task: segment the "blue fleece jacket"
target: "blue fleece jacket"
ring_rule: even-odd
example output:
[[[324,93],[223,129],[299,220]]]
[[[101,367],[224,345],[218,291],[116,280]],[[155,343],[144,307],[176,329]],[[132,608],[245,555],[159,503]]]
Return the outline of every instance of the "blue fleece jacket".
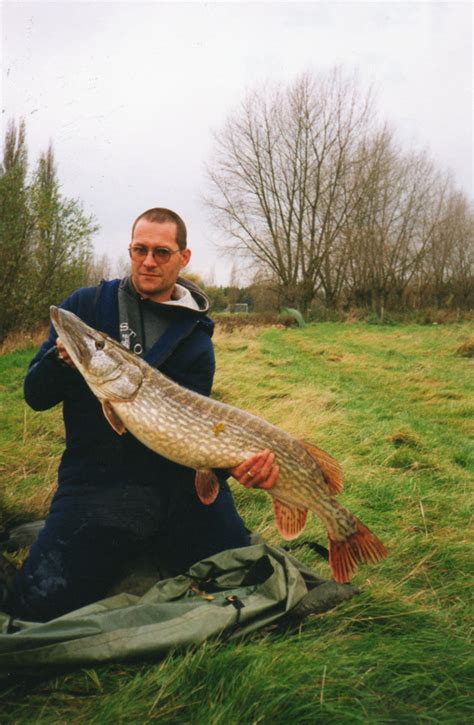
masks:
[[[51,328],[49,336],[31,363],[25,381],[25,398],[33,409],[43,410],[62,402],[66,436],[66,447],[59,468],[59,483],[44,527],[16,579],[10,610],[22,619],[45,621],[104,597],[120,576],[125,562],[149,546],[162,573],[172,576],[186,571],[193,563],[225,549],[249,546],[250,540],[242,520],[237,513],[228,484],[222,480],[218,498],[208,507],[197,498],[194,486],[195,471],[176,464],[150,451],[128,433],[118,436],[106,421],[100,405],[79,372],[61,363],[55,352],[56,333]],[[203,313],[184,308],[160,305],[168,320],[163,333],[144,358],[180,384],[203,394],[210,394],[214,370],[214,357],[211,339],[213,324]],[[119,279],[97,287],[78,290],[61,305],[75,313],[88,324],[119,340],[118,297]],[[141,299],[140,305],[155,304]]]

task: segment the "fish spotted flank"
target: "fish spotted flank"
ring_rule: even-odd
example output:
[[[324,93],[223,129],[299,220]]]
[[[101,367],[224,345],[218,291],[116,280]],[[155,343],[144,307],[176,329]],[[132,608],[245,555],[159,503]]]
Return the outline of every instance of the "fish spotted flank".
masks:
[[[279,428],[248,412],[190,391],[178,385],[105,334],[91,328],[71,312],[51,306],[51,318],[57,332],[74,363],[102,405],[105,416],[115,431],[121,435],[127,430],[152,450],[182,465],[196,469],[196,493],[205,504],[213,503],[218,493],[219,483],[213,469],[224,469],[236,466],[256,452],[268,447],[274,452],[280,469],[279,477],[274,487],[266,492],[272,496],[277,528],[285,539],[294,539],[304,529],[308,509],[317,514],[326,527],[329,539],[330,564],[334,578],[339,582],[349,581],[359,561],[375,562],[386,556],[387,551],[378,538],[350,512],[339,504],[335,497],[343,488],[341,468],[331,456],[313,445],[295,439]]]

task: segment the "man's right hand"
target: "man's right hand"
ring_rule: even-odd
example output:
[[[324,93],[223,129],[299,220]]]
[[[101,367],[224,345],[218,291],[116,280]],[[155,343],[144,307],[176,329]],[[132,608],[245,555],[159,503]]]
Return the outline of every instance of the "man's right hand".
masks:
[[[73,361],[66,349],[60,338],[57,338],[56,343],[56,351],[59,358],[63,363],[67,365],[73,369],[76,369],[76,366]]]
[[[279,467],[275,462],[275,454],[267,448],[253,455],[237,466],[229,469],[230,474],[240,483],[248,488],[254,487],[265,489],[270,489],[276,484],[279,474]]]

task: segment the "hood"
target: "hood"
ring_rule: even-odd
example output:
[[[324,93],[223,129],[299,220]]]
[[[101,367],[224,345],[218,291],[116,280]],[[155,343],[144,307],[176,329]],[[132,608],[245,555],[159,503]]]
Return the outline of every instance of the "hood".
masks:
[[[183,277],[178,277],[176,286],[171,299],[169,302],[163,303],[169,306],[174,305],[184,306],[191,309],[204,313],[208,313],[210,306],[210,301],[206,294],[194,283],[190,280]]]

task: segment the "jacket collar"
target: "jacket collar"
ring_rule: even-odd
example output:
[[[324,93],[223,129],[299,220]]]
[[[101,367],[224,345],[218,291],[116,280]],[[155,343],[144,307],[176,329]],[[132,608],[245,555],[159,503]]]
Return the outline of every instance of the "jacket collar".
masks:
[[[175,307],[173,311],[171,324],[169,326],[145,356],[145,361],[154,366],[161,365],[172,353],[181,340],[185,339],[198,325],[204,329],[211,338],[214,328],[214,322],[202,312],[194,312],[185,308]],[[103,281],[99,287],[95,308],[96,326],[116,340],[120,340],[119,328],[118,304],[117,300],[118,290],[121,280],[117,279],[110,281]]]

